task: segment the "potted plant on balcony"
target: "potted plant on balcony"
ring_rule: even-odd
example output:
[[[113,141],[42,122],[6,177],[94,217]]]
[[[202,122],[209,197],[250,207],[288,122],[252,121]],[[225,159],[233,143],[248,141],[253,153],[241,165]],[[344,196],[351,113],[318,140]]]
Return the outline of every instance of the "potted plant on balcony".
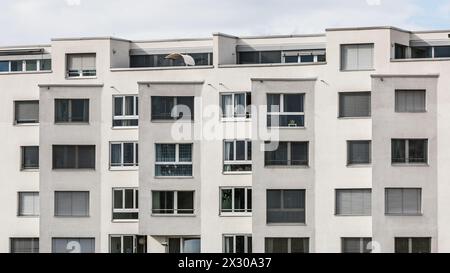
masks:
[[[297,122],[294,120],[290,120],[288,123],[288,127],[298,127]]]

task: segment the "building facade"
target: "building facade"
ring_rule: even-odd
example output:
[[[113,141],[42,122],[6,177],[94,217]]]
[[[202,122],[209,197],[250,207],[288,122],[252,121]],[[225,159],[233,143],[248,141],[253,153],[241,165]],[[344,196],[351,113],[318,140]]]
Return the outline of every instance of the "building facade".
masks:
[[[450,161],[445,152],[450,146],[450,31],[412,32],[392,27],[326,29],[325,34],[252,37],[237,37],[216,32],[211,38],[143,41],[132,41],[109,37],[53,39],[50,45],[0,47],[0,135],[2,147],[0,185],[2,227],[0,231],[0,252],[192,253],[359,252],[450,252],[450,217],[448,213],[450,190]],[[193,58],[195,65],[186,66],[183,58]],[[172,53],[179,53],[172,59],[165,58]]]

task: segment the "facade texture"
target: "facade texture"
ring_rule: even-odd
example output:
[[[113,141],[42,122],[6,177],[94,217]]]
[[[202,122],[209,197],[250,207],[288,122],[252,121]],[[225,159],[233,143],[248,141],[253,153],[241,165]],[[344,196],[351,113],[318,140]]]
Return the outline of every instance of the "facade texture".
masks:
[[[1,154],[0,195],[1,205],[0,252],[145,252],[150,253],[173,252],[255,252],[450,252],[449,228],[450,160],[445,152],[450,146],[450,31],[413,32],[390,27],[326,29],[325,34],[254,37],[237,37],[216,32],[211,38],[146,41],[132,41],[110,37],[53,39],[50,45],[0,47],[0,122]],[[183,58],[193,58],[195,65],[186,66]],[[172,53],[180,53],[172,59],[165,58]]]

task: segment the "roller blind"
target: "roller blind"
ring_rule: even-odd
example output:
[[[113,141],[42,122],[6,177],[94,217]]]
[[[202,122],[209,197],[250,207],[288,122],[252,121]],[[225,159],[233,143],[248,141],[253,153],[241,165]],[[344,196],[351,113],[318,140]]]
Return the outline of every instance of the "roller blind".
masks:
[[[347,189],[345,190],[336,190],[336,215],[360,215],[371,216],[371,189]]]
[[[345,93],[339,93],[339,117],[371,117],[371,92],[347,92]]]
[[[365,70],[373,68],[373,56],[374,44],[356,44],[352,45],[341,45],[341,70]]]
[[[95,251],[95,239],[93,238],[53,238],[52,243],[52,252],[55,253],[94,253]]]
[[[267,190],[267,223],[305,223],[305,190]]]
[[[19,193],[19,215],[22,216],[38,216],[39,214],[39,193],[37,192],[21,192],[23,193]]]
[[[72,55],[68,55],[68,69],[71,70],[78,70],[76,71],[83,70],[95,70],[96,68],[96,54],[70,54]]]
[[[89,192],[55,192],[55,216],[78,217],[89,216]]]
[[[15,119],[16,123],[38,123],[39,121],[39,101],[16,101],[15,104]]]
[[[401,188],[397,189],[386,189],[386,213],[388,214],[413,215],[421,213],[421,189],[412,189]]]
[[[426,90],[395,90],[395,112],[426,112]]]
[[[348,158],[347,162],[349,165],[354,164],[367,164],[371,163],[371,141],[348,141]]]

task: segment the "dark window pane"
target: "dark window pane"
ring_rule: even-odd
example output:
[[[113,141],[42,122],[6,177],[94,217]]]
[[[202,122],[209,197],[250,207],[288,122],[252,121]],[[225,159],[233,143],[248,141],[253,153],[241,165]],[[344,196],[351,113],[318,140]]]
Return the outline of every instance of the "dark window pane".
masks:
[[[122,164],[122,145],[120,144],[111,144],[111,166],[121,166]]]
[[[300,55],[301,63],[309,63],[314,62],[314,56],[312,55],[302,55],[301,57]]]
[[[130,116],[134,115],[134,96],[126,96],[125,99],[125,115]]]
[[[409,163],[426,163],[427,161],[427,140],[409,140],[409,159],[408,157]]]
[[[406,57],[407,46],[395,43],[395,59],[406,59],[407,55]]]
[[[395,238],[395,253],[409,253],[409,239],[407,238]]]
[[[9,72],[9,61],[0,61],[0,72]]]
[[[245,212],[245,189],[243,188],[236,188],[235,191],[234,196],[234,200],[235,212]]]
[[[123,146],[124,152],[123,161],[125,166],[130,166],[134,165],[134,148],[135,144],[133,143],[124,143]]]
[[[300,165],[304,166],[308,165],[309,161],[308,143],[306,142],[292,142],[291,145],[291,165]]]
[[[159,214],[173,214],[174,212],[174,192],[153,191],[152,196],[152,213]]]
[[[172,109],[173,109],[175,105],[175,101],[174,97],[152,97],[152,119],[156,120],[160,119],[161,120],[169,120],[174,118],[172,115]]]
[[[411,238],[411,247],[412,253],[431,253],[431,239],[427,238]]]
[[[309,241],[308,239],[300,238],[292,238],[291,241],[291,253],[309,253]]]
[[[123,190],[114,190],[113,196],[114,200],[114,204],[113,208],[116,209],[122,209],[123,207]]]
[[[56,169],[62,169],[66,168],[68,169],[72,168],[76,168],[76,146],[72,146],[54,145],[53,148],[53,168]]]
[[[259,56],[259,52],[239,52],[239,56],[238,61],[239,59],[239,64],[256,64],[260,63]]]
[[[114,113],[116,116],[120,116],[123,115],[123,97],[115,97],[114,100]]]
[[[19,61],[11,61],[11,71],[14,72],[18,72],[23,71],[23,61],[21,60]]]
[[[132,189],[126,189],[125,192],[125,209],[133,209],[134,207],[134,190]]]
[[[247,189],[247,207],[248,211],[251,211],[252,209],[252,189]]]
[[[177,193],[178,211],[179,214],[193,214],[194,212],[194,193],[192,192],[181,192],[181,191]]]
[[[194,120],[194,97],[177,97],[177,100],[176,117],[181,119],[189,119]]]
[[[29,146],[27,147],[22,147],[22,169],[38,169],[39,167],[39,147],[37,146]]]
[[[406,151],[405,149],[406,145],[406,140],[394,139],[391,144],[392,148],[392,163],[406,163]]]
[[[339,93],[339,117],[367,117],[371,116],[371,92],[351,92],[349,93]]]
[[[277,149],[273,151],[266,151],[265,154],[265,165],[268,166],[279,166],[288,165],[288,143],[284,142],[279,142],[278,145]],[[271,148],[268,144],[265,145],[270,147],[266,147],[266,149]]]
[[[40,70],[43,71],[50,71],[52,68],[52,64],[51,59],[41,59],[40,62]]]
[[[278,94],[268,94],[267,97],[267,111],[268,113],[275,112],[279,112],[281,111],[280,104],[280,95]]]
[[[449,58],[450,56],[450,46],[436,46],[438,47],[434,47],[434,57],[437,58]]]
[[[176,145],[174,144],[157,144],[156,147],[156,162],[175,162],[176,150]]]
[[[74,99],[76,100],[71,100],[72,106],[71,121],[74,122],[88,122],[89,120],[89,100],[82,100]]]
[[[236,141],[236,160],[241,161],[245,160],[245,155],[246,154],[245,143],[247,142],[243,141]]]
[[[281,51],[262,51],[261,54],[261,63],[281,63]]]
[[[121,237],[111,237],[110,240],[110,253],[120,253],[122,252],[121,243]]]
[[[95,169],[95,146],[78,146],[78,168],[83,169]]]
[[[55,122],[68,122],[69,120],[69,100],[63,99],[56,99],[55,102]]]
[[[131,55],[130,58],[130,67],[134,68],[139,67],[153,67],[154,65],[154,59],[153,55]]]
[[[181,239],[179,238],[170,238],[169,241],[169,247],[168,252],[171,253],[181,253]]]
[[[265,252],[268,253],[288,253],[288,238],[266,238],[265,241]]]
[[[221,208],[223,212],[231,212],[232,210],[232,190],[230,189],[223,189],[225,190],[221,190],[221,204],[222,202]]]
[[[350,165],[355,164],[370,164],[371,162],[371,142],[369,141],[349,141],[348,144],[348,159],[347,163]]]
[[[245,253],[245,236],[236,236],[236,253]]]
[[[302,94],[284,94],[284,112],[304,112],[304,95]]]
[[[293,56],[287,56],[283,57],[285,58],[285,63],[298,63],[299,57],[300,56],[297,55]]]
[[[432,56],[431,51],[432,53],[432,47],[411,47],[411,52],[412,58],[431,58]]]

